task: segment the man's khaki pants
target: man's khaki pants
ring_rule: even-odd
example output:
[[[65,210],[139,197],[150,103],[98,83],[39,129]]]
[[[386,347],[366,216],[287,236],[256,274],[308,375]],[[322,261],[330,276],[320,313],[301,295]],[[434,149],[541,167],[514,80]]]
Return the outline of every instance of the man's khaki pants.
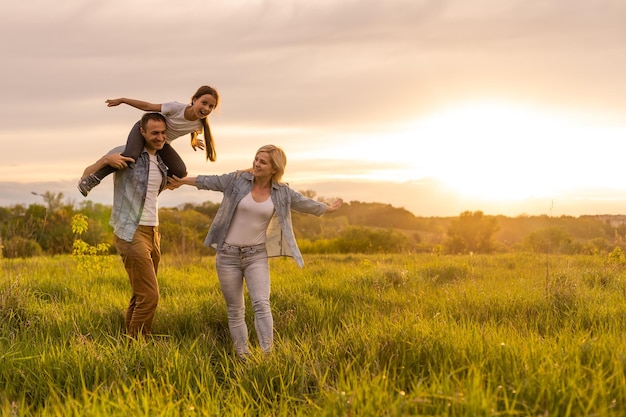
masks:
[[[158,303],[159,297],[159,291],[157,279],[157,273],[160,260],[160,237],[157,227],[139,225],[134,235],[132,242],[127,242],[115,236],[115,246],[120,254],[129,277],[132,293],[125,319],[126,332],[132,337],[136,337],[140,333],[147,335],[151,333],[151,327]]]

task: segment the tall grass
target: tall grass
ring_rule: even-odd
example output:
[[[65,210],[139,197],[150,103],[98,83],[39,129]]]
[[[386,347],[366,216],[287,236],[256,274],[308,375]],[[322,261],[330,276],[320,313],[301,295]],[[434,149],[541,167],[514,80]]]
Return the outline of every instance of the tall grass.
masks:
[[[253,332],[252,317],[248,316],[253,355],[245,364],[237,360],[232,351],[224,303],[219,289],[212,257],[188,259],[165,257],[159,274],[161,299],[150,340],[130,343],[122,332],[123,315],[129,295],[127,277],[118,259],[110,269],[92,273],[79,269],[71,257],[2,259],[0,290],[0,414],[10,416],[390,416],[423,415],[483,416],[506,415],[533,416],[619,416],[626,408],[626,282],[623,264],[609,264],[604,257],[550,256],[550,275],[546,282],[544,258],[526,254],[452,257],[424,255],[309,255],[302,270],[289,259],[272,259],[272,303],[276,333],[274,352],[268,356],[260,352]]]

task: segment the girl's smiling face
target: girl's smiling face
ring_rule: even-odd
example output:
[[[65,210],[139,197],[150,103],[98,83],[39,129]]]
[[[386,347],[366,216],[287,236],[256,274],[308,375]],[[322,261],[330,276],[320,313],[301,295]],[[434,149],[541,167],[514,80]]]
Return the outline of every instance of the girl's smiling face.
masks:
[[[207,117],[215,108],[217,104],[216,98],[210,94],[206,94],[197,98],[192,102],[191,109],[192,113],[197,119],[201,119]]]

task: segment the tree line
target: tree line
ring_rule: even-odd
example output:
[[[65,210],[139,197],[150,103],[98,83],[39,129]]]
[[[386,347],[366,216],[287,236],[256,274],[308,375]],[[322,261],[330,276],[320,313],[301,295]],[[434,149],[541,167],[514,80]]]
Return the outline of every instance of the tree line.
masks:
[[[466,211],[455,217],[419,217],[404,209],[381,203],[368,203],[353,201],[343,205],[338,211],[319,217],[292,212],[294,231],[303,253],[389,253],[434,252],[444,254],[483,253],[497,253],[513,251],[531,251],[541,253],[586,253],[609,252],[618,247],[626,250],[626,216],[521,216],[513,217],[485,215],[482,211]],[[3,256],[11,258],[71,253],[77,235],[72,229],[72,220],[78,213],[88,220],[80,239],[88,244],[113,243],[113,232],[108,223],[111,210],[110,206],[84,201],[76,205],[64,201],[62,193],[47,192],[42,194],[43,204],[17,205],[0,208],[0,236]],[[159,213],[163,252],[180,255],[213,253],[202,242],[219,207],[218,203],[207,201],[201,204],[186,203],[174,208],[160,208]],[[303,194],[316,199],[315,191],[306,190]],[[116,252],[112,244],[109,253]]]

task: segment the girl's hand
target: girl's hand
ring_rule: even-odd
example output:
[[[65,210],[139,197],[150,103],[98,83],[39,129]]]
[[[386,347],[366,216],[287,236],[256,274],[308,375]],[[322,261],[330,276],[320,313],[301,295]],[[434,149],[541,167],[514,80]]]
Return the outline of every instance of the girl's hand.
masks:
[[[204,140],[196,136],[195,138],[191,139],[191,147],[192,147],[195,152],[197,147],[202,150],[206,149],[205,148],[205,145]]]
[[[117,106],[123,103],[123,99],[121,98],[117,98],[119,99],[111,99],[105,100],[105,104],[106,102],[108,107],[112,107]]]

